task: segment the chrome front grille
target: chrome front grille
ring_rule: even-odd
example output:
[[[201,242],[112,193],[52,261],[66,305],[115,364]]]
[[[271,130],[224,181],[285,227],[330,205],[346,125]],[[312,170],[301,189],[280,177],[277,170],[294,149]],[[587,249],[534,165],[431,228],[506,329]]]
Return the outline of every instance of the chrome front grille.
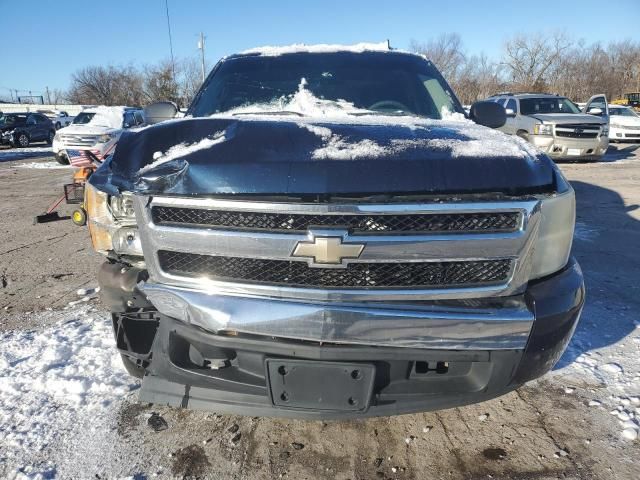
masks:
[[[311,228],[342,227],[355,234],[396,233],[412,234],[430,232],[512,232],[518,229],[521,216],[519,212],[444,213],[415,214],[363,215],[342,214],[338,215],[314,214],[300,214],[265,212],[250,212],[157,206],[152,208],[152,217],[155,225],[204,226],[218,228],[241,229],[276,232],[304,232]]]
[[[475,298],[516,294],[524,290],[529,277],[532,255],[540,219],[540,204],[538,200],[498,202],[400,203],[372,204],[294,203],[171,197],[152,197],[134,196],[134,200],[141,241],[151,282],[215,293],[276,297],[314,301],[377,301]],[[340,249],[336,260],[324,250],[318,258],[314,253],[317,246],[330,244],[329,240]]]
[[[596,138],[600,132],[600,126],[596,124],[562,124],[560,125],[556,125],[555,130],[556,136],[572,138]]]
[[[380,263],[351,263],[345,269],[313,268],[302,262],[294,261],[203,255],[162,250],[157,253],[160,266],[164,271],[172,274],[232,282],[244,282],[303,287],[334,288],[430,288],[463,287],[499,284],[507,279],[511,269],[511,261],[507,259],[483,261]]]
[[[94,135],[70,134],[60,134],[60,140],[64,145],[75,146],[94,146],[98,140],[98,136]]]

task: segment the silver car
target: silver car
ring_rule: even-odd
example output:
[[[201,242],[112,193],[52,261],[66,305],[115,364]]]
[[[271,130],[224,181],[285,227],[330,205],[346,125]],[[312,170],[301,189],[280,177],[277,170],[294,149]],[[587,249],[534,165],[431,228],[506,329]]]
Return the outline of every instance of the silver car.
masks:
[[[488,99],[505,106],[508,121],[499,129],[506,133],[520,136],[533,144],[554,159],[572,159],[599,160],[607,150],[609,142],[608,106],[605,95],[594,95],[582,110],[571,101],[565,97],[555,95],[534,93],[525,93],[519,94],[505,93],[492,96]]]

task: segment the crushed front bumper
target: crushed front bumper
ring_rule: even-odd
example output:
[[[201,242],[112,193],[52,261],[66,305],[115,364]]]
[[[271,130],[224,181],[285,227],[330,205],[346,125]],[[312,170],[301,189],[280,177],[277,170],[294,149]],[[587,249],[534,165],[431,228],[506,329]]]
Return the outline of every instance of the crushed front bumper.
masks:
[[[147,368],[140,395],[142,401],[240,414],[318,419],[391,415],[445,408],[483,401],[507,392],[551,369],[563,352],[575,328],[584,302],[584,288],[581,270],[572,258],[566,268],[550,277],[530,283],[524,295],[480,300],[445,301],[387,305],[382,308],[370,303],[364,306],[304,304],[271,300],[257,298],[208,296],[147,284],[142,293],[136,285],[142,285],[139,272],[126,280],[112,264],[102,270],[100,277],[104,298],[114,312],[114,323],[119,350]],[[370,371],[370,390],[364,389],[354,407],[352,394],[345,394],[344,405],[292,401],[313,389],[336,398],[350,385],[335,377],[335,367]],[[268,367],[271,361],[302,369],[317,365],[314,384],[292,377],[284,393],[281,380]],[[158,312],[142,319],[126,314],[131,305],[155,308]],[[145,340],[134,337],[144,330],[153,334]],[[124,300],[122,292],[128,292],[132,300]],[[277,400],[286,393],[288,402]]]

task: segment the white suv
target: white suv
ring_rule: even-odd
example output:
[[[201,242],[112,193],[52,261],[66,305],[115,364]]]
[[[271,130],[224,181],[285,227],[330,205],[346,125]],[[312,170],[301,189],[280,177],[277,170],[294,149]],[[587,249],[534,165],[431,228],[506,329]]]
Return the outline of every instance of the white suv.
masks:
[[[582,111],[578,106],[565,97],[555,95],[535,93],[525,93],[519,94],[505,93],[492,96],[488,99],[504,106],[507,113],[507,120],[504,126],[499,129],[506,133],[519,136],[530,142],[554,159],[584,159],[599,160],[607,150],[609,141],[608,107],[605,95],[597,95],[591,98]]]
[[[54,137],[52,148],[58,162],[62,164],[71,163],[76,166],[84,166],[90,164],[94,157],[100,161],[113,152],[122,133],[126,129],[143,125],[145,124],[143,109],[128,107],[106,107],[102,106],[84,110],[75,117],[72,124],[59,130]]]

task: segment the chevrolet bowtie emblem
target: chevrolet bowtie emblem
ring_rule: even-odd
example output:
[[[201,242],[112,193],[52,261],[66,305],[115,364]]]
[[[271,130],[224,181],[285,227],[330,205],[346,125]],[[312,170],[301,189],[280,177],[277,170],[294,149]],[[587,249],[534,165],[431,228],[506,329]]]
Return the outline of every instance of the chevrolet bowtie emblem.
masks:
[[[314,236],[311,241],[302,241],[297,244],[292,254],[293,257],[305,257],[309,258],[309,266],[313,267],[332,266],[347,266],[342,260],[352,258],[358,258],[361,254],[366,244],[348,243],[343,243],[343,236]]]

